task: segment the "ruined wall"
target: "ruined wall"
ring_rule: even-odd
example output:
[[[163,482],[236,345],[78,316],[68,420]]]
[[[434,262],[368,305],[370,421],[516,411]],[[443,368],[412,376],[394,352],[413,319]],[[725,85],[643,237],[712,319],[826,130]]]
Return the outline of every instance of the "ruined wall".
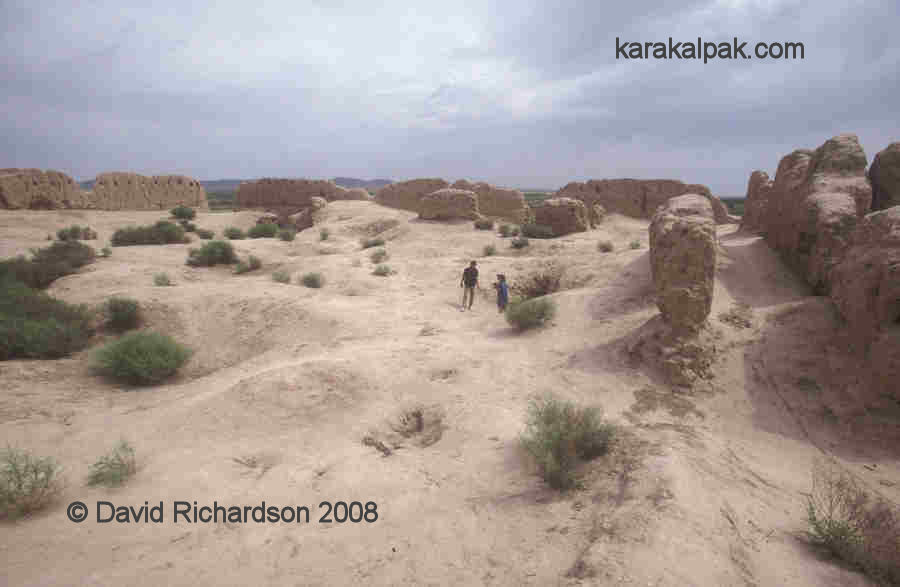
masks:
[[[381,205],[416,212],[420,212],[419,202],[421,198],[438,190],[446,188],[450,185],[445,180],[437,178],[424,178],[394,183],[379,189],[374,200]]]
[[[554,236],[560,236],[576,232],[586,231],[590,228],[591,224],[588,214],[588,210],[583,201],[573,198],[551,198],[544,201],[543,205],[534,209],[535,219],[536,224],[552,227]]]
[[[273,210],[286,215],[292,214],[310,206],[311,198],[318,197],[330,202],[341,198],[347,190],[327,180],[265,178],[255,181],[245,182],[240,185],[236,195],[236,202],[239,207],[246,208],[259,208]]]
[[[423,219],[441,220],[458,219],[466,219],[475,220],[481,218],[479,211],[479,201],[477,195],[473,191],[449,188],[445,188],[433,192],[424,196],[418,200],[419,217]]]
[[[107,210],[168,210],[180,204],[191,207],[204,209],[208,208],[205,190],[197,180],[183,175],[167,175],[145,176],[133,173],[117,172],[98,174],[92,191],[88,193],[87,198],[92,208]]]
[[[876,155],[868,172],[873,191],[872,198],[872,210],[875,211],[887,209],[900,204],[900,142],[894,142]]]
[[[529,221],[531,211],[522,192],[518,190],[496,187],[484,182],[473,183],[461,178],[450,187],[471,191],[477,194],[480,213],[486,216],[507,219],[520,224]]]
[[[765,215],[773,185],[767,173],[757,170],[752,173],[748,183],[744,207],[744,214],[741,219],[740,228],[743,229],[753,231],[761,230],[764,225]]]
[[[51,170],[6,168],[0,170],[0,208],[13,209],[36,209],[81,208],[89,207],[86,195],[78,186],[71,177],[63,173]]]

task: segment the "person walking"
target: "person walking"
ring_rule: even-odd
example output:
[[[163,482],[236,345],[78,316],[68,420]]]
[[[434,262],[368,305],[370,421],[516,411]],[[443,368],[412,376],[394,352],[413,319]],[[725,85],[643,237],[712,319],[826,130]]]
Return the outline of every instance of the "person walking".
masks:
[[[478,274],[477,263],[473,260],[467,268],[463,272],[460,287],[464,288],[462,304],[461,310],[464,311],[467,309],[467,296],[468,298],[468,309],[471,309],[474,299],[474,293],[475,289],[478,285]]]
[[[503,313],[507,307],[509,298],[508,285],[504,274],[497,274],[498,281],[494,285],[497,291],[497,303],[499,312]]]

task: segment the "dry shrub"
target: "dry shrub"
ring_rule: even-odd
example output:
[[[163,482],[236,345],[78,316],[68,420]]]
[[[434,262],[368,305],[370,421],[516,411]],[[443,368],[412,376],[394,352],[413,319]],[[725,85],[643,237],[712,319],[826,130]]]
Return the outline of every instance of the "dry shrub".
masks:
[[[511,293],[519,296],[526,300],[547,295],[561,290],[561,282],[565,269],[561,266],[553,263],[549,263],[525,275],[517,278],[515,282],[510,286]]]

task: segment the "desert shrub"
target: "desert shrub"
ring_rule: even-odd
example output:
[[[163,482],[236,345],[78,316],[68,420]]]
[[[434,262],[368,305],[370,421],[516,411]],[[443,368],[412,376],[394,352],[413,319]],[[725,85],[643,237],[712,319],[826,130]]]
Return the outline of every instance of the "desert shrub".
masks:
[[[491,230],[494,228],[494,224],[493,220],[487,219],[479,219],[474,222],[474,228],[481,230]]]
[[[370,248],[378,246],[383,246],[385,243],[384,239],[380,238],[366,238],[361,240],[361,245],[363,249]]]
[[[492,256],[496,254],[496,247],[493,245],[486,245],[483,249],[483,255],[486,256]]]
[[[290,283],[291,279],[290,273],[284,270],[274,271],[272,275],[273,280],[279,283],[283,283],[285,284]]]
[[[128,227],[116,230],[111,239],[112,246],[155,245],[182,243],[188,242],[183,228],[176,224],[165,220],[161,220],[152,225],[146,226]]]
[[[88,486],[102,485],[109,487],[116,487],[121,485],[136,471],[135,449],[122,439],[109,454],[101,456],[95,463],[90,466],[88,480]]]
[[[50,359],[62,357],[86,347],[93,333],[91,313],[86,306],[71,305],[32,288],[10,277],[0,277],[0,360],[19,358],[43,358]]]
[[[260,238],[271,238],[276,236],[279,229],[276,224],[268,223],[263,223],[261,224],[257,224],[250,228],[246,235],[253,239]]]
[[[807,520],[809,527],[808,536],[813,543],[823,547],[834,556],[856,567],[882,584],[900,585],[900,521],[894,508],[882,498],[875,499],[847,472],[842,470],[836,463],[819,460],[814,465],[812,475],[812,490],[807,496]]]
[[[529,240],[524,237],[515,237],[510,242],[512,248],[521,249],[525,247],[529,246]]]
[[[190,349],[164,334],[150,331],[139,331],[126,334],[121,338],[99,349],[94,358],[93,368],[99,373],[114,379],[138,385],[158,384],[175,373],[185,364],[192,354]]]
[[[554,238],[554,233],[552,227],[544,225],[529,223],[521,225],[521,232],[522,236],[530,238],[545,239]]]
[[[223,234],[227,239],[234,240],[241,240],[245,238],[245,233],[241,229],[234,227],[229,227],[224,230]]]
[[[219,264],[232,264],[237,262],[237,257],[230,242],[215,240],[203,244],[199,249],[190,249],[186,263],[191,266],[213,266]]]
[[[81,267],[95,260],[95,250],[89,246],[77,241],[55,241],[48,247],[32,250],[32,259],[27,259],[23,256],[0,261],[0,279],[6,276],[19,281],[30,287],[39,289],[44,288],[60,277],[74,273]]]
[[[110,247],[106,246],[101,249],[101,252],[99,256],[104,257],[110,257],[112,253],[112,251]]]
[[[568,489],[575,485],[574,472],[580,461],[587,461],[602,455],[608,451],[614,434],[614,428],[611,424],[604,422],[600,410],[594,407],[580,407],[569,401],[563,401],[548,395],[530,400],[528,410],[526,428],[521,438],[522,447],[535,459],[544,480],[551,486],[558,489]]]
[[[191,220],[195,218],[196,214],[195,210],[189,207],[183,205],[179,205],[171,210],[171,215],[176,218],[182,220]]]
[[[636,239],[629,243],[629,248],[633,250],[640,249],[642,245],[640,241]]]
[[[388,265],[384,264],[378,264],[373,271],[373,274],[379,276],[387,276],[391,274],[391,269]]]
[[[71,226],[57,231],[57,238],[62,241],[77,240],[93,240],[97,238],[97,233],[87,226],[83,227],[76,225]]]
[[[534,299],[520,299],[514,302],[510,302],[505,311],[505,317],[508,323],[517,329],[521,331],[541,326],[554,317],[556,310],[556,305],[554,301],[547,298],[536,298]]]
[[[561,266],[553,264],[547,264],[517,279],[510,287],[510,292],[520,296],[525,299],[530,299],[544,296],[559,291],[564,270]]]
[[[239,261],[234,268],[234,274],[242,274],[250,271],[250,267],[247,263],[243,261]]]
[[[169,277],[166,273],[158,273],[154,275],[154,285],[159,286],[171,286],[172,283]]]
[[[321,288],[324,284],[324,278],[321,273],[315,272],[311,272],[303,275],[301,279],[301,283],[305,286],[309,288]]]
[[[330,231],[326,228],[322,228],[321,230],[320,228],[320,240],[323,241],[328,240],[328,239],[330,235]]]
[[[598,244],[598,251],[605,253],[612,252],[614,249],[614,244],[610,241],[600,241]]]
[[[248,263],[251,270],[257,270],[262,267],[262,263],[260,259],[254,255],[250,255],[248,259]]]
[[[195,232],[199,238],[205,240],[209,240],[213,238],[215,234],[213,230],[202,229],[198,228]]]
[[[381,263],[389,258],[389,254],[386,250],[382,248],[375,251],[370,254],[370,259],[373,263],[377,264]]]
[[[0,517],[13,519],[41,508],[51,500],[61,488],[60,475],[62,469],[51,457],[36,457],[25,451],[7,446],[0,454]]]
[[[500,235],[503,237],[514,236],[518,236],[519,232],[519,228],[517,226],[508,224],[502,224],[499,228]]]
[[[289,242],[294,240],[296,236],[296,231],[289,229],[283,229],[278,232],[278,238],[283,241]]]
[[[141,319],[139,302],[133,299],[121,297],[113,297],[107,301],[105,308],[107,315],[107,325],[111,328],[118,331],[123,331],[135,328],[140,324]]]
[[[179,221],[180,226],[187,232],[195,232],[197,228],[196,225],[187,220],[183,219]]]

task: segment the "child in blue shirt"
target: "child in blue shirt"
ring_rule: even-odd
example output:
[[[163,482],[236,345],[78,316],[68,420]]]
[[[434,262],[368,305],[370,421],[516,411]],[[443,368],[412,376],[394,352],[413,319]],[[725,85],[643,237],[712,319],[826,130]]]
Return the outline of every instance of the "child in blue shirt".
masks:
[[[497,274],[498,282],[494,284],[494,285],[497,290],[497,303],[499,312],[502,313],[507,306],[509,297],[508,285],[504,274]]]

